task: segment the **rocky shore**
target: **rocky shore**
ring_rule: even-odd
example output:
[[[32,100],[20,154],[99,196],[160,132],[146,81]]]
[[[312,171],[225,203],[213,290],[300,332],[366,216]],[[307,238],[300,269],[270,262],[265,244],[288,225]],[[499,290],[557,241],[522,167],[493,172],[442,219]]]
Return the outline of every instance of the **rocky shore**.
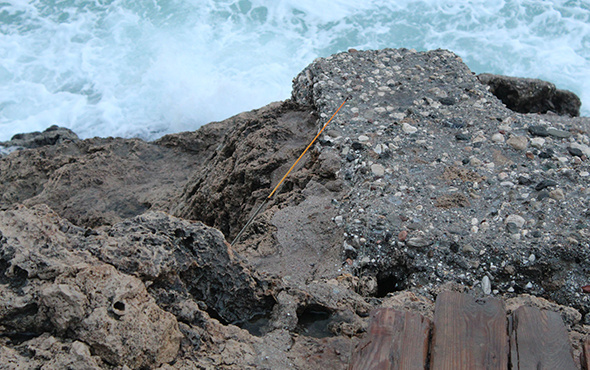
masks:
[[[576,96],[545,81],[472,73],[456,54],[446,51],[387,50],[347,52],[316,60],[293,79],[292,98],[201,127],[198,131],[167,135],[154,142],[116,138],[80,139],[70,130],[55,126],[43,132],[18,135],[0,146],[0,365],[10,369],[128,369],[249,368],[345,369],[366,329],[369,311],[379,307],[397,307],[431,317],[436,295],[447,289],[501,298],[510,312],[523,304],[559,311],[567,326],[577,360],[582,340],[590,333],[589,260],[590,118],[579,116],[580,101]],[[345,98],[351,97],[278,192],[234,246],[230,242]]]

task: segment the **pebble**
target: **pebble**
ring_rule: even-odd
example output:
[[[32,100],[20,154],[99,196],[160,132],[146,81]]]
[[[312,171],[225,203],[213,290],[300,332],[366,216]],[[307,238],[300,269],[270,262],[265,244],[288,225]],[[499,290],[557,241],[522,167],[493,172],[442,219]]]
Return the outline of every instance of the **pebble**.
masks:
[[[513,223],[516,227],[520,228],[519,229],[523,227],[525,223],[525,219],[522,216],[514,214],[508,215],[505,221],[506,224]]]
[[[463,246],[462,251],[462,252],[467,253],[475,253],[476,251],[471,245],[467,244]]]
[[[528,141],[527,137],[521,136],[512,136],[507,140],[507,144],[513,148],[517,150],[523,150],[527,147]]]
[[[501,133],[497,133],[493,135],[492,134],[491,140],[494,142],[499,143],[503,143],[505,140],[504,135],[501,134]]]
[[[344,223],[343,216],[339,215],[334,218],[334,222],[335,222],[337,226],[341,227],[343,224]]]
[[[359,141],[362,142],[366,142],[370,140],[370,138],[368,136],[364,135],[360,135],[358,138]]]
[[[544,137],[549,136],[549,133],[546,127],[541,125],[532,125],[534,126],[529,126],[528,129],[529,133],[534,136],[539,136]]]
[[[581,149],[572,147],[568,147],[568,151],[572,156],[581,157],[584,155],[584,154]]]
[[[530,282],[528,282],[525,286],[526,289],[531,289],[533,288],[533,284]]]
[[[486,295],[490,295],[491,293],[491,282],[488,276],[486,276],[488,275],[484,276],[481,282],[483,293]]]
[[[561,138],[569,138],[571,135],[571,133],[567,131],[557,129],[553,128],[549,128],[546,130],[548,134],[554,137]]]
[[[385,173],[385,169],[383,165],[379,164],[375,164],[371,165],[371,171],[372,171],[374,175],[382,177]]]
[[[560,201],[564,200],[565,199],[565,195],[564,191],[560,188],[559,188],[552,190],[549,194],[549,196],[553,199]]]
[[[590,157],[590,147],[586,145],[577,143],[576,144],[575,142],[570,144],[570,147],[573,148],[579,149],[583,152],[585,156]]]
[[[552,149],[550,148],[547,149],[539,154],[538,156],[541,158],[546,159],[552,158],[552,157],[554,153]]]
[[[534,263],[536,261],[536,257],[535,254],[531,254],[528,259],[530,261],[528,262]]]
[[[405,133],[410,134],[417,132],[418,130],[417,128],[407,123],[403,123],[402,127],[402,131]]]
[[[396,113],[389,114],[391,115],[389,116],[397,120],[401,120],[405,118],[407,114],[398,112]]]
[[[462,133],[459,133],[455,135],[455,139],[458,141],[469,141],[470,139],[470,135]]]
[[[548,187],[550,187],[558,185],[558,184],[556,181],[548,179],[544,180],[543,180],[540,182],[535,186],[535,190],[540,191]]]
[[[404,242],[406,240],[408,233],[406,230],[402,230],[398,235],[398,239],[400,242]]]
[[[414,237],[407,239],[406,244],[410,247],[420,248],[425,247],[431,244],[431,242],[427,239],[423,237],[419,236],[415,237]]]
[[[538,149],[541,149],[545,143],[546,140],[540,137],[536,137],[531,139],[531,146]]]
[[[471,158],[469,163],[473,166],[480,166],[484,163],[479,159],[474,157],[472,158]]]

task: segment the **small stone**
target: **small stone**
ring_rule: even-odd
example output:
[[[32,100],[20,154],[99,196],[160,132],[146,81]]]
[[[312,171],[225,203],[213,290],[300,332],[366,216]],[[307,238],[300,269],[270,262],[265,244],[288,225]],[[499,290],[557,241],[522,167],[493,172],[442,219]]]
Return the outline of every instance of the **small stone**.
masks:
[[[536,261],[536,257],[535,254],[531,254],[528,259],[530,261],[528,262],[534,263]]]
[[[532,183],[531,179],[527,176],[526,175],[522,175],[518,177],[518,184],[521,185],[530,185]]]
[[[536,136],[544,137],[549,136],[549,135],[548,131],[546,127],[541,125],[534,125],[528,127],[528,130],[531,135]]]
[[[481,282],[483,293],[486,295],[490,295],[491,293],[491,282],[488,276],[486,276],[488,275],[484,276]]]
[[[417,128],[407,123],[403,123],[402,127],[402,131],[405,133],[410,134],[417,132],[418,130]]]
[[[341,227],[343,224],[344,223],[343,216],[339,215],[334,218],[334,222],[335,222],[337,226]]]
[[[533,288],[533,284],[530,282],[528,282],[525,286],[526,289],[531,289]]]
[[[528,141],[527,137],[521,136],[513,136],[508,139],[506,143],[510,146],[516,150],[523,150],[527,147]]]
[[[462,133],[459,133],[455,135],[455,139],[458,141],[469,141],[470,139],[470,135]]]
[[[572,156],[581,157],[584,155],[584,154],[581,149],[572,147],[568,147],[568,151]]]
[[[540,191],[548,187],[550,187],[558,185],[558,184],[556,181],[548,179],[544,180],[543,180],[540,182],[535,186],[535,190]]]
[[[360,135],[358,138],[359,141],[362,142],[366,142],[370,140],[370,138],[368,136],[364,135]]]
[[[569,145],[573,148],[575,148],[580,149],[584,154],[586,157],[590,157],[590,147],[586,145],[574,142]]]
[[[476,251],[471,245],[467,244],[462,247],[462,252],[465,253],[476,253]]]
[[[391,116],[393,119],[400,120],[404,119],[406,116],[406,114],[405,113],[398,112],[390,114],[390,118]]]
[[[538,149],[541,149],[545,143],[546,140],[540,137],[536,137],[531,139],[531,146]]]
[[[353,150],[360,150],[364,148],[364,145],[362,143],[358,142],[357,143],[356,141],[352,143],[351,146]]]
[[[419,248],[425,247],[431,244],[431,242],[427,239],[423,237],[419,236],[415,237],[413,237],[407,240],[406,244],[410,247]]]
[[[444,97],[440,99],[439,98],[439,102],[444,105],[448,106],[456,104],[455,103],[455,99],[451,97]]]
[[[406,240],[408,233],[406,230],[402,230],[398,235],[398,239],[400,242],[404,242]]]
[[[494,142],[499,143],[503,143],[505,140],[504,135],[501,134],[501,133],[497,133],[493,135],[492,134],[491,140]]]
[[[565,199],[565,195],[564,191],[560,188],[559,188],[552,190],[549,194],[549,196],[553,199],[558,200],[556,201],[561,201]]]
[[[550,148],[549,148],[544,151],[538,154],[540,155],[537,155],[541,158],[545,159],[549,159],[553,157],[554,153],[554,151]]]
[[[517,226],[514,222],[508,222],[506,225],[506,230],[511,234],[516,234],[519,232],[519,228]]]
[[[374,175],[381,177],[385,174],[385,167],[380,164],[374,164],[372,165],[371,166],[371,171],[372,171]]]
[[[571,133],[567,131],[557,129],[553,128],[548,128],[547,131],[548,134],[554,137],[561,138],[569,138],[571,135]]]
[[[479,159],[474,157],[470,159],[470,165],[477,167],[478,166],[480,166],[484,163]]]
[[[385,149],[383,145],[384,144],[377,144],[374,149],[375,153],[380,155],[381,154],[383,153]]]
[[[506,224],[513,223],[514,223],[516,227],[520,229],[521,228],[523,227],[526,221],[525,220],[522,216],[514,214],[508,215],[505,221]]]

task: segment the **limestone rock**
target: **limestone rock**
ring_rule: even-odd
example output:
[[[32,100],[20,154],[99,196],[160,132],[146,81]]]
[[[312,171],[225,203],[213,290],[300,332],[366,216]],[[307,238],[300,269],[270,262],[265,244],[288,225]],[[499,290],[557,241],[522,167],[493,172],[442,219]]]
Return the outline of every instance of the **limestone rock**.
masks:
[[[21,207],[12,211],[0,212],[0,254],[1,278],[0,291],[5,299],[0,300],[0,324],[10,333],[34,333],[53,332],[61,336],[79,339],[88,344],[92,352],[108,363],[129,366],[135,368],[154,366],[174,360],[178,351],[181,337],[175,317],[158,307],[139,279],[119,272],[112,266],[103,263],[86,251],[80,250],[80,245],[84,242],[81,230],[60,218],[44,205],[31,209]]]

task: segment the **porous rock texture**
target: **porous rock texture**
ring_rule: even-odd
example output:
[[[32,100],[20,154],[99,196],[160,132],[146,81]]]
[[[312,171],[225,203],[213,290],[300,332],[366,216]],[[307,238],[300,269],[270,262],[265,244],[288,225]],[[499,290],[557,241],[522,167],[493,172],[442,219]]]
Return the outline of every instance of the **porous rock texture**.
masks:
[[[496,96],[510,109],[521,113],[546,113],[549,111],[562,115],[579,116],[581,103],[580,99],[572,92],[565,90],[557,89],[555,85],[551,83],[537,79],[521,78],[489,74],[484,74],[477,75],[479,80],[490,87],[490,91]]]
[[[345,369],[365,329],[371,308],[388,307],[414,311],[431,318],[436,295],[447,289],[502,298],[509,312],[525,304],[560,312],[566,323],[577,359],[590,322],[590,299],[580,288],[588,284],[588,220],[590,120],[563,109],[511,111],[455,54],[447,51],[385,50],[351,51],[316,60],[295,77],[291,99],[204,126],[197,131],[168,135],[149,143],[138,139],[100,138],[81,140],[65,129],[52,127],[43,133],[21,135],[2,145],[0,164],[0,362],[10,368],[107,368]],[[347,97],[345,105],[238,241],[229,244],[320,129]],[[512,84],[525,96],[526,79]],[[578,99],[567,94],[570,107]]]

